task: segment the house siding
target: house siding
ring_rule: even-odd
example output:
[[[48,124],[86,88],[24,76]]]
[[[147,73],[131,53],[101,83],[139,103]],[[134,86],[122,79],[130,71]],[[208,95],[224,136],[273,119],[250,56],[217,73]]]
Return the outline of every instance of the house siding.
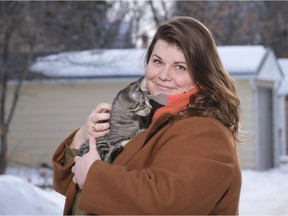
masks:
[[[9,143],[8,150],[8,156],[10,159],[10,165],[15,165],[19,162],[32,166],[38,166],[42,163],[51,164],[51,155],[59,143],[71,132],[83,124],[87,116],[94,108],[98,103],[103,102],[111,103],[118,90],[127,85],[129,81],[118,81],[95,82],[59,83],[25,83],[22,90],[20,99],[10,128],[8,139]],[[9,95],[8,101],[11,101],[11,95],[14,85],[12,84],[9,89],[11,93]]]
[[[245,142],[246,143],[240,144],[239,145],[239,152],[240,160],[242,168],[251,168],[251,169],[255,168],[255,140],[254,138],[255,134],[254,127],[255,115],[253,105],[254,107],[254,99],[253,91],[250,84],[249,80],[237,80],[237,93],[239,97],[240,101],[241,116],[240,139],[241,140]]]
[[[74,81],[66,82],[45,82],[25,83],[22,90],[20,100],[15,113],[11,126],[9,136],[9,150],[10,166],[17,165],[15,162],[21,162],[31,166],[38,166],[42,163],[51,164],[51,157],[58,144],[72,131],[81,126],[84,122],[87,116],[98,103],[103,102],[111,103],[117,92],[124,87],[134,79],[103,80],[85,81],[78,82]],[[239,96],[241,105],[242,121],[240,139],[244,141],[251,141],[244,144],[239,144],[239,152],[242,168],[255,169],[256,164],[255,159],[256,152],[255,143],[255,108],[254,93],[250,80],[237,80],[237,92]],[[10,92],[14,86],[10,85]],[[11,99],[11,93],[9,98]]]

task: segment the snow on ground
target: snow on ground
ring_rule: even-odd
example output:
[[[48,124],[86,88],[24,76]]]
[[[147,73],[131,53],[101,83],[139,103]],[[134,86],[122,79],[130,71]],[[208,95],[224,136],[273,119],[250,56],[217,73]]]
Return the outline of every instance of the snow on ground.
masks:
[[[9,215],[62,215],[64,203],[64,197],[51,189],[44,190],[35,185],[51,184],[51,176],[48,172],[48,177],[42,174],[46,172],[39,170],[12,170],[8,170],[6,175],[0,176],[0,192],[1,196],[0,203],[0,215],[4,214]],[[288,215],[288,169],[278,168],[260,172],[249,170],[243,170],[243,181],[240,205],[240,215]]]
[[[0,203],[0,215],[63,215],[64,197],[50,188],[44,190],[39,187],[42,186],[48,186],[52,184],[52,172],[50,169],[40,168],[35,169],[17,168],[9,169],[6,171],[6,175],[0,175],[0,192],[1,196]]]
[[[43,190],[24,180],[18,177],[10,175],[2,175],[0,178],[0,192],[1,196],[0,203],[0,215],[6,214],[10,215],[14,214],[19,215],[55,215],[61,215],[63,210],[63,197],[60,197],[56,192]]]
[[[242,189],[240,203],[240,215],[288,215],[288,169],[274,169],[267,171],[259,172],[248,170],[243,170],[242,183]]]

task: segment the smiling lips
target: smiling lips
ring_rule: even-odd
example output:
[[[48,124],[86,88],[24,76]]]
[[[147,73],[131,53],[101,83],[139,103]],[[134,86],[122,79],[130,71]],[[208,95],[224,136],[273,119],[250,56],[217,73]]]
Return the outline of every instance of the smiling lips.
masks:
[[[170,90],[174,88],[160,84],[156,83],[154,84],[156,85],[158,89],[163,90]]]

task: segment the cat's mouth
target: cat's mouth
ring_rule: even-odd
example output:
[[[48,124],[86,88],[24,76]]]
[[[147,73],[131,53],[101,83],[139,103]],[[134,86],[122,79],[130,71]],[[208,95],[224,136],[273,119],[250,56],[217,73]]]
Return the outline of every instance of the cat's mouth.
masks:
[[[152,106],[150,104],[151,108],[148,108],[148,107],[142,110],[137,111],[136,114],[139,116],[144,116],[142,117],[148,116],[151,110]]]
[[[144,117],[149,115],[152,109],[153,108],[148,99],[149,98],[145,98],[145,104],[142,110],[141,108],[139,111],[138,110],[136,114],[140,116],[143,116]]]

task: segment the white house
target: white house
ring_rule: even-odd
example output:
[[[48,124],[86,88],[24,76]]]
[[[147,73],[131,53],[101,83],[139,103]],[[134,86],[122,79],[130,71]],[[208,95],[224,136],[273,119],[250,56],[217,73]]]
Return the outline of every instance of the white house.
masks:
[[[26,157],[27,163],[36,164],[42,162],[50,162],[50,158],[53,151],[58,144],[69,132],[82,124],[88,114],[98,102],[111,102],[117,91],[136,78],[144,74],[145,49],[122,49],[120,50],[95,50],[64,53],[38,58],[30,69],[35,72],[40,72],[55,79],[48,81],[44,81],[25,83],[24,90],[12,125],[10,139],[12,145],[16,146],[22,143],[22,150],[26,144]],[[240,159],[243,168],[262,170],[271,168],[279,165],[280,161],[279,121],[277,109],[277,92],[282,78],[282,74],[272,50],[261,46],[227,46],[218,48],[221,58],[225,67],[237,81],[237,90],[240,98],[243,123],[243,131],[242,140],[251,139],[251,142],[239,146]],[[33,148],[46,149],[45,154],[41,153]],[[27,124],[28,121],[34,124]]]
[[[263,170],[278,166],[280,162],[279,160],[281,153],[279,130],[279,118],[277,93],[282,77],[282,73],[278,65],[277,60],[272,50],[261,46],[228,46],[226,47],[219,47],[219,52],[224,65],[228,71],[229,71],[239,84],[238,89],[238,93],[240,98],[243,121],[243,134],[247,133],[248,139],[252,133],[253,135],[253,139],[251,143],[247,145],[240,145],[239,149],[242,166],[259,170]]]
[[[284,163],[288,164],[288,138],[287,140],[288,134],[288,59],[281,58],[278,61],[284,75],[281,85],[278,92],[279,100],[279,111],[281,118],[279,118],[280,126],[279,128],[283,130],[278,131],[280,132],[281,142],[281,152],[280,161]]]

